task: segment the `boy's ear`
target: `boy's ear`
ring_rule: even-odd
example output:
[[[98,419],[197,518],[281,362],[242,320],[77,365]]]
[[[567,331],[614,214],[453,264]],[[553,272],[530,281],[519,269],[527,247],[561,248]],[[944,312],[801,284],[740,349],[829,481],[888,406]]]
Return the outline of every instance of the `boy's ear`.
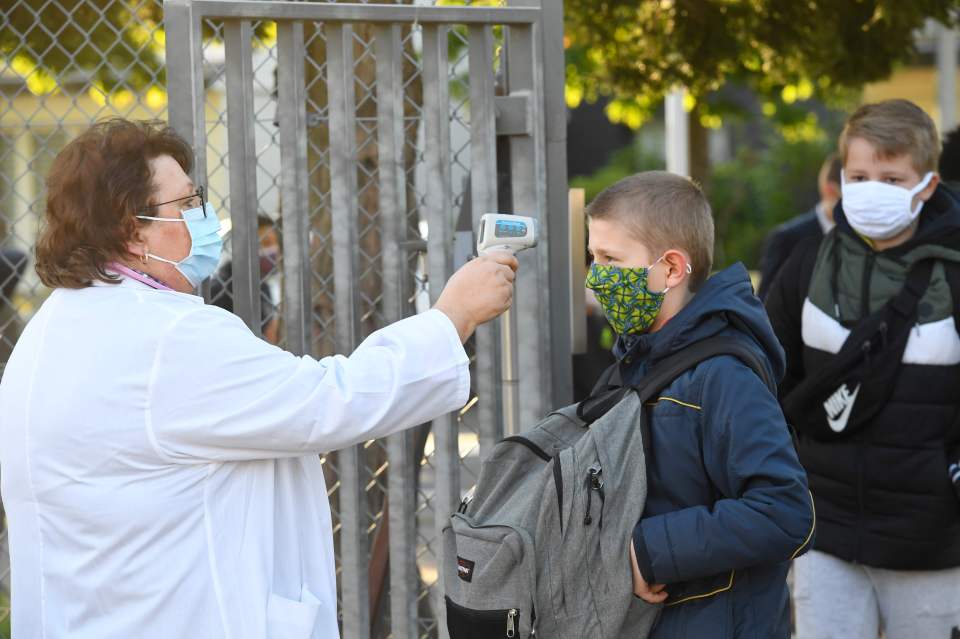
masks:
[[[839,184],[827,181],[823,185],[821,195],[821,199],[835,202],[839,200],[841,196],[841,187]]]
[[[914,196],[910,203],[911,209],[915,208],[918,204],[922,204],[930,199],[940,182],[940,177],[938,173],[934,172],[929,184],[921,191]]]
[[[666,275],[665,287],[674,288],[688,281],[689,277],[692,272],[693,266],[688,255],[683,251],[675,249],[671,249],[666,251],[663,255],[662,261],[666,267]]]
[[[934,172],[930,181],[926,188],[919,192],[917,196],[921,201],[926,202],[933,194],[940,182],[940,173]]]

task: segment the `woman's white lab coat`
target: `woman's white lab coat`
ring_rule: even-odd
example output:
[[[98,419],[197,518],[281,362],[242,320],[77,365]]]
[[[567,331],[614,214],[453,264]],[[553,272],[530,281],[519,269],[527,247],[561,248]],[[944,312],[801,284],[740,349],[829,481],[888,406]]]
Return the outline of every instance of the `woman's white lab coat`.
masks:
[[[331,517],[319,454],[396,432],[463,406],[469,390],[468,360],[451,320],[436,310],[405,320],[373,334],[348,358],[340,356],[319,360],[294,356],[253,336],[238,318],[191,295],[155,290],[128,278],[122,284],[54,291],[23,332],[0,382],[0,457],[3,501],[9,517],[12,570],[13,630],[16,638],[241,638],[328,639],[338,637]]]

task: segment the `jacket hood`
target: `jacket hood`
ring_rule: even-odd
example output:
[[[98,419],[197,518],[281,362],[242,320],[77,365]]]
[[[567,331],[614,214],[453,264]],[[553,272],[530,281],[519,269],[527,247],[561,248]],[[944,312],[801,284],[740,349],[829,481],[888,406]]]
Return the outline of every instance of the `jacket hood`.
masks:
[[[941,183],[934,192],[933,196],[924,204],[919,217],[919,223],[916,234],[904,244],[889,249],[885,252],[898,257],[909,263],[925,258],[933,257],[960,262],[960,196],[948,186]],[[837,205],[834,211],[838,232],[855,237],[865,246],[869,247],[866,241],[852,228],[843,211],[841,200]]]
[[[742,263],[738,263],[709,278],[684,308],[657,332],[634,336],[620,336],[613,352],[621,360],[629,356],[643,357],[651,365],[698,341],[723,333],[741,336],[760,349],[769,362],[774,379],[781,380],[785,370],[784,352],[772,328],[762,303],[756,296],[748,272]]]

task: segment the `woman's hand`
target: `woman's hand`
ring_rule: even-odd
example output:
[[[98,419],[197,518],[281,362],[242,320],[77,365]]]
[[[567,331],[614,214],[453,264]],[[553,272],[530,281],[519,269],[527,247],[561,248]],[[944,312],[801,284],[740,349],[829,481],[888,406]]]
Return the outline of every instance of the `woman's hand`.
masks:
[[[519,263],[511,253],[503,251],[493,251],[470,261],[451,276],[434,307],[448,316],[456,327],[462,342],[466,342],[478,326],[497,317],[511,307],[513,296],[513,285]]]

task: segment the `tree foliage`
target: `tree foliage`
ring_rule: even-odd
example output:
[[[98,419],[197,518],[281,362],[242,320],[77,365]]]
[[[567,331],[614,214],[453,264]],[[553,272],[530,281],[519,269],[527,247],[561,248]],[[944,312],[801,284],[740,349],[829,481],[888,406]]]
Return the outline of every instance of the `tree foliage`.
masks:
[[[52,91],[56,84],[54,76],[72,72],[87,72],[105,86],[113,86],[119,81],[138,88],[154,84],[162,70],[162,39],[158,38],[158,27],[162,22],[162,6],[160,0],[114,0],[107,2],[79,2],[75,0],[52,2],[45,0],[16,0],[6,13],[3,27],[0,31],[0,56],[18,73],[27,79],[28,85],[36,92]]]
[[[789,103],[795,100],[833,95],[889,76],[895,65],[914,54],[914,33],[929,18],[951,24],[960,5],[960,0],[667,0],[566,0],[568,102],[574,105],[581,99],[595,100],[600,95],[614,96],[620,109],[634,109],[632,120],[642,120],[672,88],[682,84],[698,103],[732,79]]]
[[[119,86],[139,90],[152,86],[165,87],[163,13],[162,0],[15,0],[0,12],[0,64],[8,66],[25,79],[32,92],[40,94],[53,91],[72,73],[89,74],[99,86],[109,90]],[[271,39],[272,30],[267,22],[256,22],[254,29],[257,43]],[[211,24],[204,23],[204,37],[215,40],[218,34]]]

